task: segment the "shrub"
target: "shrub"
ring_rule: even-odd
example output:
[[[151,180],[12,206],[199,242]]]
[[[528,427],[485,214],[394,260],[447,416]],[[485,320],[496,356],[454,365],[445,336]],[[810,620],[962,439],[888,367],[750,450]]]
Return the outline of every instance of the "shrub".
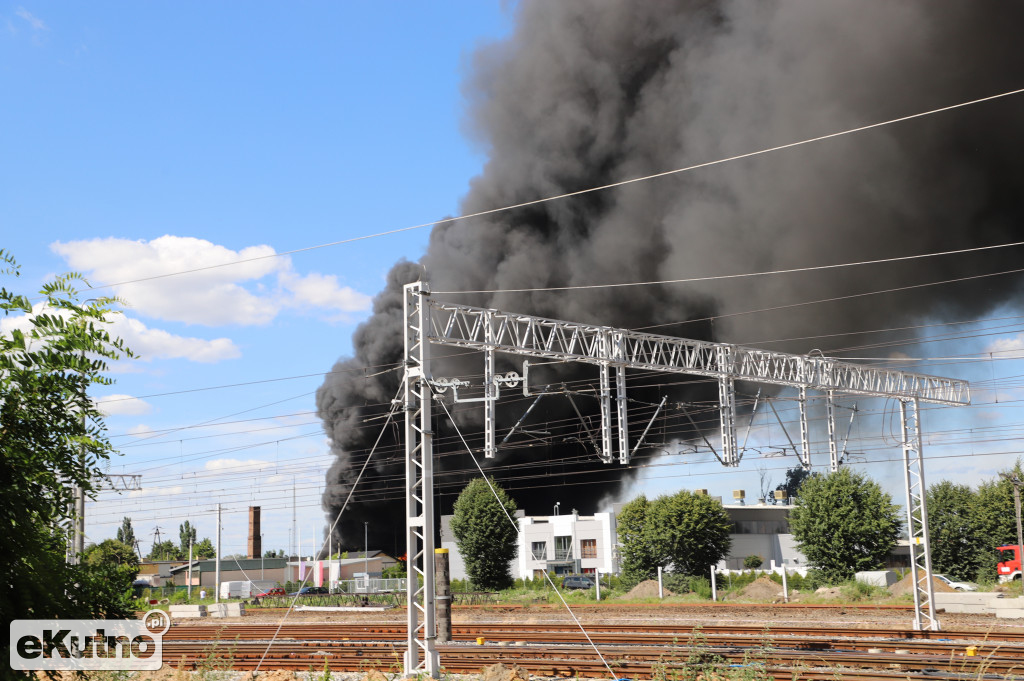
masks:
[[[710,580],[708,578],[701,576],[691,576],[689,579],[689,590],[698,596],[703,599],[710,600],[712,597],[712,592]]]
[[[761,567],[764,562],[762,558],[758,555],[749,555],[745,557],[743,564],[745,569],[757,569]]]

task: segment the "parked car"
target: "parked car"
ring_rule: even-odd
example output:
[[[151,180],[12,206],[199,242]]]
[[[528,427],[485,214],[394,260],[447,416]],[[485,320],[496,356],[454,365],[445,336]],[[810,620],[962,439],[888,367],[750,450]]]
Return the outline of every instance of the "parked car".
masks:
[[[287,594],[284,588],[280,587],[273,587],[255,595],[255,598],[282,597],[286,596]]]
[[[299,591],[287,595],[292,596],[321,595],[325,595],[329,594],[329,590],[325,587],[319,586],[308,586],[302,587]]]
[[[562,587],[569,590],[580,589],[589,589],[595,586],[594,582],[589,577],[583,576],[568,576],[563,579],[562,583]]]
[[[942,574],[933,574],[933,576],[946,584],[950,587],[958,591],[977,591],[977,586],[971,583],[955,581]]]

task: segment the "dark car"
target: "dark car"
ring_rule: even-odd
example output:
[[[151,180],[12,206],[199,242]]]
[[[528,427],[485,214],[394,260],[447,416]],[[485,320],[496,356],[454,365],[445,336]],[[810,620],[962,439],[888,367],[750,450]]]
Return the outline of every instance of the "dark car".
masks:
[[[595,586],[594,582],[589,577],[583,576],[568,576],[563,579],[562,583],[562,587],[567,590],[580,589],[589,589]]]
[[[290,596],[325,595],[329,594],[327,587],[307,586],[300,589],[298,592],[289,594]]]

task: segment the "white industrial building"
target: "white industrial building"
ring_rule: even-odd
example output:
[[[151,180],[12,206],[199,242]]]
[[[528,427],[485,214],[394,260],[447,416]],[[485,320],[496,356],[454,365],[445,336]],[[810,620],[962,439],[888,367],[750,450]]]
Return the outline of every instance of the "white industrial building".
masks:
[[[599,571],[603,574],[616,573],[618,569],[616,544],[617,540],[615,518],[612,513],[599,513],[589,516],[582,516],[575,512],[548,516],[525,516],[521,510],[515,513],[520,529],[517,554],[512,565],[513,578],[531,578],[547,572],[558,574],[594,574]],[[465,566],[450,528],[451,515],[446,515],[441,518],[441,547],[449,550],[451,578],[456,579],[467,579]]]

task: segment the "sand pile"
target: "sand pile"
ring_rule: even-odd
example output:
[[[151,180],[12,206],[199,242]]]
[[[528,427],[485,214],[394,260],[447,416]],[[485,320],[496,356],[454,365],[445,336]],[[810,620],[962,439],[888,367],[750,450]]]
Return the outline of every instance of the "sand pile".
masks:
[[[912,593],[913,583],[913,573],[909,573],[902,580],[890,586],[889,591],[895,596],[907,595]],[[933,592],[944,593],[956,592],[955,590],[940,580],[933,577]]]
[[[761,576],[741,590],[740,595],[741,598],[757,601],[771,601],[782,597],[782,587],[767,577]]]
[[[622,597],[629,599],[637,599],[658,598],[658,582],[655,580],[646,580],[638,584]],[[676,595],[666,588],[662,591],[665,597]]]

